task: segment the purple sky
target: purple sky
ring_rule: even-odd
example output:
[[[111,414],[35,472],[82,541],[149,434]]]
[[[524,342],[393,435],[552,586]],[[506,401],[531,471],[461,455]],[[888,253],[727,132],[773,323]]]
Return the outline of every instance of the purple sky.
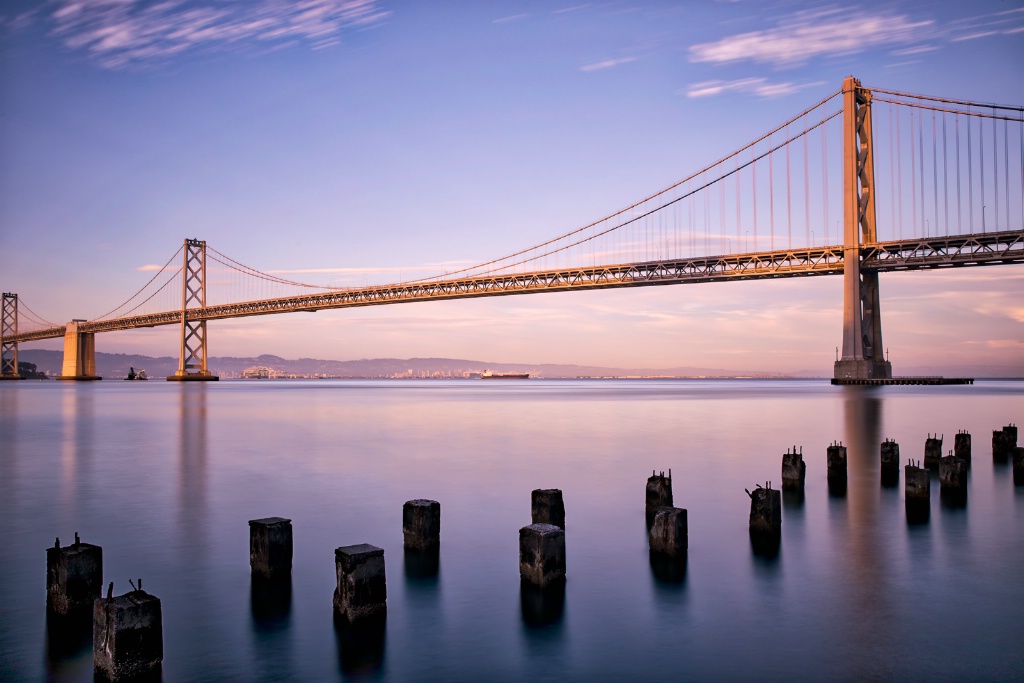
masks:
[[[327,0],[8,2],[0,9],[0,289],[16,292],[38,315],[55,322],[100,316],[142,286],[188,237],[197,237],[242,263],[301,281],[337,286],[391,282],[488,260],[549,239],[629,205],[750,141],[825,96],[852,73],[867,86],[1019,105],[1024,88],[1024,4],[1017,2],[897,2],[842,4],[802,2],[409,2]],[[841,341],[841,278],[697,285],[426,303],[211,322],[209,354],[337,358],[437,356],[486,360],[662,367],[683,365],[765,371],[830,370],[835,348]],[[1024,373],[1024,266],[937,273],[885,274],[881,280],[884,337],[894,366],[989,364]],[[100,335],[98,351],[176,354],[176,329],[164,328]]]

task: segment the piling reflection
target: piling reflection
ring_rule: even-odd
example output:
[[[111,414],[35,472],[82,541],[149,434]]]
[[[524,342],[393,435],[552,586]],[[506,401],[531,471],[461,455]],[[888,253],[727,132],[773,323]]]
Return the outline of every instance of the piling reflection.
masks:
[[[546,628],[560,625],[564,616],[565,593],[565,581],[556,581],[543,588],[539,587],[528,581],[520,580],[520,599],[523,624],[529,629]]]
[[[334,620],[339,662],[339,670],[344,678],[374,678],[381,674],[384,659],[386,634],[386,614],[381,614],[368,617],[352,623],[335,613]]]
[[[667,587],[682,588],[685,583],[687,564],[687,553],[674,557],[661,553],[649,552],[649,560],[652,576],[657,584]]]
[[[45,655],[49,677],[53,680],[70,679],[77,672],[87,672],[92,670],[92,610],[87,608],[73,610],[70,614],[62,615],[47,612],[46,627]]]
[[[404,548],[403,564],[407,585],[414,587],[436,585],[440,567],[440,554],[438,549],[422,551],[409,548]]]

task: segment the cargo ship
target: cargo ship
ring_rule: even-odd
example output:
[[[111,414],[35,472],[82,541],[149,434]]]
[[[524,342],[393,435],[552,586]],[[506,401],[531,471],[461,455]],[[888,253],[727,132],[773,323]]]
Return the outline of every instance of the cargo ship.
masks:
[[[527,373],[493,373],[489,370],[485,370],[480,376],[481,379],[528,379],[530,375]]]

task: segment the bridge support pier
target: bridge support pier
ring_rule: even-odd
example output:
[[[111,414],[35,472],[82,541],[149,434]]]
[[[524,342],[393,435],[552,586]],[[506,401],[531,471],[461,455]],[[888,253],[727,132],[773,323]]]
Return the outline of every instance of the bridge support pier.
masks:
[[[2,293],[2,319],[0,319],[0,380],[15,380],[26,379],[19,373],[18,358],[18,342],[7,341],[9,337],[18,333],[18,298],[16,293]]]
[[[181,333],[179,367],[175,374],[167,377],[167,381],[215,381],[220,379],[207,369],[207,333],[206,320],[195,317],[189,318],[190,304],[195,308],[204,309],[206,305],[205,269],[206,261],[206,241],[186,238],[184,242],[182,294]]]
[[[871,93],[851,76],[845,79],[843,84],[844,112],[844,318],[842,357],[835,362],[834,379],[888,379],[892,377],[891,364],[885,359],[882,341],[878,272],[861,268],[861,248],[863,243],[877,242],[874,191],[871,106]]]
[[[95,333],[79,331],[79,321],[68,322],[65,328],[63,361],[61,374],[57,379],[64,380],[87,381],[103,379],[96,373],[95,356]]]

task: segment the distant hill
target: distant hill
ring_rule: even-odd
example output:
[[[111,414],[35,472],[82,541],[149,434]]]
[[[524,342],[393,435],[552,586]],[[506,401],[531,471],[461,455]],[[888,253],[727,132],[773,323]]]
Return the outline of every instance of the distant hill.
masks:
[[[343,361],[301,358],[292,360],[266,354],[254,357],[211,357],[207,364],[213,372],[226,379],[238,377],[248,368],[262,366],[285,375],[357,378],[460,377],[489,370],[498,373],[529,373],[534,377],[559,378],[594,377],[734,377],[739,376],[762,377],[785,377],[780,373],[738,372],[712,368],[680,367],[666,369],[648,368],[617,368],[564,364],[533,364],[439,358],[381,359],[366,359]],[[170,356],[156,357],[96,352],[97,373],[102,377],[113,378],[126,376],[130,369],[143,370],[153,379],[175,373],[179,359]],[[41,372],[51,375],[60,375],[63,355],[61,351],[32,349],[22,349],[18,359],[35,364]]]
[[[821,371],[803,371],[786,374],[753,370],[742,371],[686,366],[667,368],[623,368],[565,364],[533,364],[439,358],[329,360],[302,358],[293,360],[266,354],[254,357],[210,357],[208,364],[211,370],[224,379],[237,378],[248,368],[262,366],[284,375],[354,378],[395,378],[460,377],[489,370],[498,373],[527,373],[538,378],[617,377],[693,377],[822,378],[831,376],[831,367]],[[158,378],[173,374],[178,368],[178,359],[170,356],[156,357],[96,352],[97,374],[107,378],[125,377],[132,366],[137,371],[144,369],[151,378]],[[924,366],[896,368],[900,376],[934,376],[987,378],[1004,377],[1024,377],[1024,368],[977,365],[965,365],[940,368]],[[35,364],[40,372],[50,375],[60,375],[63,352],[53,350],[21,349],[18,360]]]

